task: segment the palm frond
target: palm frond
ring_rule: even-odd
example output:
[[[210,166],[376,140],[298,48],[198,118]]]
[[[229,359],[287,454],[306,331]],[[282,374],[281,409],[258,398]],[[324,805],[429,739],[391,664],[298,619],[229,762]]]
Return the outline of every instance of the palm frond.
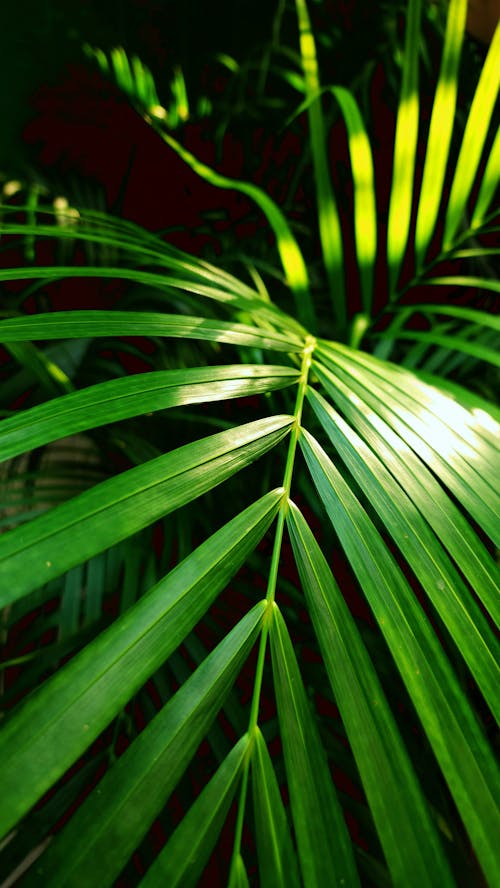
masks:
[[[306,259],[282,210],[256,185],[214,172],[171,137],[146,68],[119,49],[98,57],[101,65],[143,109],[164,140],[200,176],[220,188],[236,188],[261,207],[274,233],[290,301],[276,305],[265,262],[251,264],[246,283],[217,263],[186,254],[131,223],[83,209],[70,227],[37,203],[4,207],[3,232],[37,261],[37,238],[110,249],[112,264],[48,263],[0,269],[0,281],[58,281],[66,276],[120,280],[151,294],[154,310],[133,310],[143,291],[110,310],[24,313],[23,296],[15,293],[0,320],[0,340],[8,349],[0,426],[4,531],[0,537],[0,597],[5,655],[0,695],[6,716],[0,734],[0,839],[0,864],[9,874],[33,861],[23,884],[113,885],[137,852],[144,863],[141,884],[198,885],[222,835],[230,835],[225,877],[231,886],[304,885],[459,885],[464,868],[493,887],[499,871],[500,779],[494,753],[499,707],[499,571],[493,555],[498,535],[499,412],[487,399],[459,385],[455,357],[498,365],[492,342],[500,327],[495,316],[469,306],[404,300],[414,285],[499,288],[488,272],[434,271],[440,261],[462,262],[496,252],[478,236],[492,226],[498,143],[490,128],[497,92],[498,30],[473,99],[454,170],[450,168],[465,2],[451,0],[419,196],[416,192],[421,2],[409,3],[389,209],[387,327],[372,315],[377,244],[376,166],[358,103],[346,88],[322,89],[307,4],[297,1],[304,92],[318,194],[320,245],[342,337],[315,338],[332,324],[313,302]],[[322,95],[333,94],[345,122],[353,184],[353,231],[363,308],[348,332],[349,304],[336,288],[345,270],[343,232],[329,174]],[[43,458],[56,445],[88,440],[99,455],[98,470],[84,479],[61,458],[45,476]],[[141,372],[125,373],[119,354],[141,359],[140,338],[153,345]],[[161,853],[151,853],[149,830],[159,824],[166,840]],[[384,342],[399,365],[358,348]],[[414,250],[415,276],[399,286],[403,261]],[[175,100],[178,111],[186,97],[178,78]],[[435,230],[442,209],[445,234]],[[18,409],[26,385],[31,395]]]

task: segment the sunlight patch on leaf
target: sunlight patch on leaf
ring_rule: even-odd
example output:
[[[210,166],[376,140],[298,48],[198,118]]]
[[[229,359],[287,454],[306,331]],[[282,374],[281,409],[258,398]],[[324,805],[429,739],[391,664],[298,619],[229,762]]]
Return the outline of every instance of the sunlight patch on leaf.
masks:
[[[389,298],[393,300],[401,264],[408,240],[413,199],[414,177],[419,120],[418,65],[419,37],[421,10],[421,0],[410,0],[408,5],[400,101],[397,114],[392,178],[388,216],[387,249],[387,259],[389,267]]]
[[[497,99],[500,82],[500,22],[491,42],[470,109],[455,169],[444,225],[443,243],[445,248],[451,248],[461,221],[465,212],[477,172]],[[484,190],[481,195],[480,213],[482,214],[489,202],[489,191]],[[499,155],[495,154],[492,162],[497,163]],[[488,170],[488,181],[492,172]]]
[[[415,244],[415,253],[417,269],[422,265],[425,253],[432,237],[437,219],[443,191],[443,187],[455,115],[459,65],[467,10],[467,0],[452,0],[449,6],[444,46],[440,73],[435,95],[427,144],[423,176],[416,223]]]

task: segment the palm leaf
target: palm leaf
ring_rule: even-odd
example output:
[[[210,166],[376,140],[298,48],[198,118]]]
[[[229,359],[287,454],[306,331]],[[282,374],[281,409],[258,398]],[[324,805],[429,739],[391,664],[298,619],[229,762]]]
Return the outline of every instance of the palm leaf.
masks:
[[[283,617],[275,605],[270,635],[273,669],[278,711],[293,818],[303,882],[306,887],[329,883],[359,885],[359,880],[346,827],[331,781],[323,748],[310,711],[293,648]]]
[[[0,736],[2,868],[12,879],[32,865],[24,884],[113,884],[136,854],[147,871],[142,884],[197,884],[225,826],[235,833],[228,885],[249,886],[258,865],[261,885],[446,884],[497,879],[500,782],[494,758],[493,718],[498,718],[498,568],[491,553],[498,539],[498,409],[456,384],[489,355],[498,326],[495,317],[465,306],[390,305],[420,283],[497,290],[493,273],[468,274],[453,264],[497,253],[481,241],[492,225],[499,143],[490,126],[498,88],[498,31],[487,57],[463,133],[453,132],[465,2],[451,1],[419,195],[416,186],[416,148],[419,131],[420,0],[409,3],[394,151],[387,239],[389,289],[386,352],[402,355],[400,367],[353,347],[378,340],[381,319],[372,317],[378,212],[370,144],[357,102],[345,87],[329,87],[345,120],[354,190],[353,222],[363,310],[347,333],[342,230],[329,172],[317,48],[306,2],[297,0],[300,52],[285,57],[303,65],[303,78],[283,78],[300,89],[308,112],[325,280],[337,313],[339,342],[313,338],[332,326],[310,297],[308,266],[289,221],[262,188],[211,170],[173,139],[168,129],[190,112],[181,71],[174,76],[171,109],[161,107],[148,69],[119,48],[97,58],[167,143],[198,175],[220,188],[235,188],[259,205],[271,227],[290,295],[276,306],[267,275],[283,280],[269,259],[248,256],[247,284],[222,266],[234,257],[222,252],[216,264],[188,255],[132,223],[96,212],[46,211],[33,200],[3,208],[3,230],[33,260],[37,238],[57,237],[65,247],[65,264],[0,269],[7,299],[0,334],[13,359],[6,365],[0,442],[5,482],[1,503],[9,530],[0,537],[0,595],[6,668],[0,696],[7,713]],[[21,315],[29,295],[40,298],[40,284],[75,276],[119,280],[135,287],[119,308],[140,304],[143,286],[159,311],[59,312]],[[92,478],[57,461],[44,488],[43,460],[60,438],[95,428],[134,465],[103,481],[104,458]],[[140,359],[140,348],[111,338],[141,336],[155,342],[146,373],[128,377],[118,361],[121,351]],[[170,836],[153,863],[147,832],[154,823]],[[443,246],[424,268],[440,209],[444,216]],[[403,288],[397,286],[403,262],[414,250],[416,274]],[[88,775],[106,763],[106,774],[81,802]],[[174,828],[167,803],[172,792],[185,814]],[[206,738],[210,772],[203,775],[195,753]],[[24,294],[9,290],[9,281],[36,280]],[[428,319],[430,331],[412,330],[416,312]],[[442,275],[429,269],[445,258],[454,266]],[[28,386],[32,389],[25,409],[12,411]],[[87,250],[89,265],[78,265],[75,245]],[[61,831],[54,828],[71,806],[77,809]],[[493,389],[490,377],[473,381],[484,393]],[[449,146],[459,140],[456,169]],[[238,790],[236,821],[228,813]],[[212,432],[200,439],[200,422]],[[120,421],[119,437],[108,425]]]
[[[415,260],[418,269],[421,265],[433,234],[439,211],[454,122],[460,57],[463,39],[467,6],[466,0],[454,0],[450,4],[440,72],[432,111],[423,176],[418,208],[415,237]]]
[[[5,420],[0,431],[0,460],[8,459],[62,437],[131,417],[186,404],[204,403],[251,395],[280,388],[297,381],[299,374],[293,368],[252,365],[236,365],[226,368],[191,368],[184,370],[161,371],[113,380],[71,394],[23,412],[20,416]]]
[[[403,61],[403,69],[400,100],[397,114],[392,179],[389,208],[387,240],[387,257],[389,276],[389,292],[394,297],[396,283],[408,238],[413,199],[414,177],[419,120],[418,64],[421,0],[410,0],[408,7],[408,14]]]
[[[249,754],[249,737],[245,734],[233,748],[172,835],[167,844],[140,883],[141,888],[147,888],[162,883],[182,888],[196,885],[222,828],[242,770],[245,756]]]
[[[493,882],[500,863],[492,825],[497,822],[500,829],[500,780],[494,759],[464,695],[425,615],[414,599],[411,589],[367,515],[334,465],[313,437],[304,430],[300,442],[310,471],[332,523],[363,589],[404,681],[468,831],[484,870]]]
[[[0,541],[0,575],[3,591],[1,601],[6,604],[27,593],[79,563],[105,549],[204,493],[243,468],[276,444],[286,435],[292,421],[289,416],[253,422],[239,430],[230,430],[187,445],[109,480],[31,522],[29,526],[16,529]]]
[[[304,76],[305,95],[309,118],[311,150],[315,179],[319,232],[331,299],[340,332],[345,327],[346,315],[342,235],[336,199],[331,183],[324,118],[321,104],[320,85],[315,41],[305,0],[295,0],[298,23],[301,57]]]
[[[355,756],[394,883],[401,879],[416,885],[429,884],[436,878],[442,885],[453,883],[417,780],[373,668],[352,618],[311,530],[297,507],[292,502],[288,516],[288,524],[295,556],[315,630],[318,636],[329,677]]]
[[[422,459],[460,499],[462,503],[493,540],[500,539],[495,514],[498,507],[498,494],[484,478],[489,476],[490,467],[497,464],[498,456],[494,447],[489,446],[475,428],[461,428],[458,442],[453,430],[455,410],[437,391],[427,390],[413,377],[400,368],[377,364],[373,358],[356,353],[348,363],[339,354],[348,354],[344,347],[335,346],[319,353],[335,366],[342,366],[353,390],[371,406]],[[390,398],[390,407],[384,400]]]
[[[284,808],[272,762],[265,741],[258,726],[255,731],[251,762],[252,771],[253,804],[259,863],[259,875],[263,888],[270,886],[291,886],[295,888],[300,885],[295,851],[289,829],[286,812]]]
[[[181,642],[259,541],[275,515],[283,492],[276,491],[240,514],[192,553],[147,595],[88,646],[48,683],[10,720],[0,736],[2,782],[4,803],[0,817],[0,834],[4,836],[10,828],[89,745],[141,685]],[[30,725],[37,723],[36,739],[31,736]]]
[[[500,724],[500,709],[497,691],[500,681],[500,651],[498,643],[465,585],[422,516],[401,487],[363,441],[319,394],[310,389],[308,399],[330,440],[404,556],[456,643],[497,719]]]
[[[459,225],[465,211],[478,169],[485,141],[498,94],[500,83],[500,27],[497,25],[470,109],[458,159],[456,165],[445,220],[443,239],[444,247],[448,248],[452,245]],[[488,200],[489,187],[487,184],[481,195],[480,212],[482,213]],[[488,169],[488,182],[492,173]],[[494,164],[496,154],[492,154]]]
[[[258,634],[265,607],[261,602],[232,630],[153,720],[101,781],[98,793],[92,793],[62,833],[49,847],[33,872],[35,883],[41,878],[49,885],[58,886],[62,879],[77,879],[80,885],[94,885],[97,878],[102,886],[111,885],[177,783],[221,706]]]
[[[108,313],[97,311],[80,311],[62,312],[36,315],[36,320],[29,316],[11,318],[0,322],[0,341],[5,343],[29,341],[33,339],[68,339],[85,336],[99,337],[110,336],[147,336],[179,338],[190,338],[290,352],[301,351],[302,343],[292,332],[285,334],[233,322],[181,315],[172,315],[156,312],[115,311]]]

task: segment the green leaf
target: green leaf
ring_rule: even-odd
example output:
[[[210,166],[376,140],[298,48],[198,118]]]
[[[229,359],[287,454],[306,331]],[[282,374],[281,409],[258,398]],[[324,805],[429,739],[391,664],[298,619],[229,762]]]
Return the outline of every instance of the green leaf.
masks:
[[[444,394],[423,384],[417,376],[406,370],[337,344],[323,352],[328,361],[336,351],[354,392],[372,407],[444,482],[495,543],[500,546],[500,537],[497,517],[500,498],[492,482],[492,472],[499,472],[498,450],[482,437],[476,422]]]
[[[260,883],[263,888],[297,888],[300,884],[296,858],[287,819],[273,765],[265,741],[258,726],[254,734],[254,744],[251,757],[253,802]]]
[[[250,884],[248,878],[245,865],[240,853],[235,859],[235,864],[231,871],[228,888],[250,888]]]
[[[1,212],[7,216],[7,221],[2,222],[2,230],[5,234],[29,237],[51,237],[60,240],[75,240],[108,247],[108,254],[115,259],[117,251],[122,251],[129,260],[134,260],[136,264],[151,264],[179,272],[195,281],[215,284],[249,301],[259,295],[247,285],[227,271],[181,250],[164,241],[157,235],[142,228],[127,220],[93,210],[77,210],[78,225],[62,226],[57,224],[61,218],[59,211],[46,207],[38,207],[37,214],[56,221],[56,226],[44,224],[37,221],[36,225],[28,222],[8,221],[9,214],[25,211],[29,218],[30,206],[18,206],[0,205]]]
[[[493,366],[500,367],[500,355],[497,350],[485,346],[480,344],[476,341],[471,341],[461,338],[456,335],[445,335],[431,330],[425,332],[407,330],[392,334],[395,339],[402,340],[408,340],[416,342],[421,342],[431,345],[436,345],[447,349],[456,351],[473,356],[478,360],[492,364]],[[384,338],[383,333],[381,338]]]
[[[461,220],[466,210],[468,200],[476,177],[493,112],[497,101],[500,82],[500,26],[497,26],[479,80],[470,109],[455,170],[444,225],[443,244],[446,250],[452,246]],[[486,192],[482,193],[480,202],[483,202]]]
[[[369,140],[358,105],[353,95],[343,87],[332,87],[331,91],[339,104],[346,124],[354,188],[354,226],[357,261],[361,284],[363,311],[370,316],[373,297],[373,278],[377,247],[377,222],[373,159]]]
[[[303,327],[281,311],[271,303],[265,301],[256,294],[251,298],[221,286],[218,280],[207,284],[189,276],[146,271],[139,269],[120,266],[115,267],[86,265],[74,266],[46,266],[0,269],[0,280],[6,281],[35,279],[52,281],[71,278],[96,278],[125,280],[164,291],[169,288],[174,288],[186,293],[201,296],[229,306],[249,312],[258,312],[259,316],[277,324],[281,323],[286,328],[303,331]]]
[[[54,839],[32,872],[33,883],[55,887],[64,884],[94,887],[97,883],[104,888],[111,885],[174,789],[225,700],[259,633],[267,602],[259,602],[230,632],[127,749],[78,809],[62,832]]]
[[[115,336],[147,336],[202,340],[290,352],[302,351],[303,343],[293,334],[288,335],[232,322],[217,321],[199,317],[148,312],[100,311],[81,311],[42,313],[36,315],[11,318],[0,322],[0,343],[33,340]]]
[[[353,619],[312,532],[297,507],[290,503],[287,519],[293,550],[314,628],[318,638],[331,685],[359,771],[394,884],[403,884],[417,888],[423,885],[454,885],[420,788],[382,689]]]
[[[71,391],[73,387],[66,373],[42,351],[34,346],[31,342],[13,342],[7,344],[7,350],[23,368],[29,371],[30,375],[41,384],[43,390],[52,397],[58,396],[62,393]]]
[[[277,606],[275,604],[270,633],[273,672],[281,737],[283,746],[292,813],[303,881],[306,888],[321,888],[326,885],[360,885],[353,856],[352,847],[343,816],[333,785],[324,750],[306,695],[293,647],[285,623]]]
[[[433,373],[419,370],[419,378],[435,388],[439,388],[468,411],[474,419],[477,427],[481,432],[492,444],[496,444],[500,431],[500,410],[498,406],[475,392],[467,389],[453,380],[442,378]]]
[[[234,796],[245,759],[249,749],[249,739],[247,733],[238,742],[224,760],[215,774],[199,795],[141,881],[140,888],[154,888],[159,885],[167,885],[171,888],[189,888],[198,884],[198,880],[201,875],[216,842]]]
[[[444,46],[439,77],[434,100],[427,144],[422,183],[418,207],[415,238],[415,261],[418,270],[421,266],[435,228],[442,197],[444,181],[455,116],[459,66],[467,9],[467,0],[450,0]]]
[[[0,462],[63,437],[123,419],[186,404],[204,403],[260,393],[284,387],[299,379],[299,371],[284,366],[239,364],[238,365],[151,372],[104,382],[35,407],[0,422]]]
[[[347,484],[321,447],[307,431],[303,430],[299,441],[320,498],[388,645],[448,785],[485,875],[494,882],[500,865],[500,852],[495,837],[500,829],[500,777],[491,749],[482,733],[438,640],[406,579],[373,524]]]
[[[472,229],[474,229],[482,225],[491,203],[497,190],[500,177],[500,127],[497,131],[493,145],[489,153],[475,205],[470,224]]]
[[[421,0],[410,0],[408,6],[403,63],[401,91],[396,123],[392,180],[389,205],[387,247],[387,258],[389,269],[389,284],[390,298],[394,298],[396,284],[408,239],[412,209],[419,117],[418,66],[420,34]]]
[[[493,315],[490,313],[465,306],[458,306],[446,304],[416,304],[399,309],[398,314],[395,320],[401,319],[404,321],[415,314],[433,315],[436,314],[454,318],[488,327],[500,332],[500,317]]]
[[[115,73],[120,88],[129,93],[134,94],[134,83],[128,57],[123,47],[114,47],[110,52],[110,57]]]
[[[475,288],[487,290],[494,292],[500,292],[500,281],[493,278],[483,278],[470,275],[451,275],[444,277],[429,278],[425,280],[426,284],[439,286]]]
[[[286,281],[295,299],[296,318],[309,329],[315,329],[314,309],[309,290],[309,281],[307,269],[300,248],[284,214],[274,201],[259,187],[251,183],[223,176],[200,161],[175,140],[162,128],[156,127],[160,136],[189,166],[194,172],[214,186],[224,189],[234,189],[246,195],[259,206],[266,217],[276,237],[276,244],[286,277]]]
[[[306,0],[295,0],[299,32],[301,60],[304,74],[305,97],[308,114],[310,133],[310,144],[314,171],[320,240],[330,294],[338,325],[342,330],[346,321],[345,272],[343,260],[342,233],[337,205],[331,181],[325,122],[321,102],[321,93],[315,41],[310,22]],[[311,327],[309,332],[315,332]]]
[[[406,493],[367,445],[319,394],[309,389],[307,398],[330,440],[414,572],[468,665],[499,724],[500,720],[500,702],[498,691],[500,684],[500,647],[481,611],[425,520]]]
[[[0,538],[0,604],[4,605],[35,589],[79,563],[106,549],[213,488],[252,462],[282,440],[290,428],[294,418],[282,416],[259,420],[196,441],[105,481],[25,525],[15,529]]]
[[[0,837],[4,835],[85,750],[140,687],[180,644],[256,546],[270,525],[280,506],[283,490],[276,490],[257,501],[204,542],[111,626],[76,656],[13,714],[0,733],[0,775],[3,803],[0,809]]]
[[[498,595],[500,576],[497,566],[462,514],[433,475],[403,439],[380,417],[380,404],[374,403],[373,409],[353,388],[353,378],[348,376],[344,379],[338,368],[332,374],[325,367],[316,366],[315,371],[328,393],[341,408],[350,424],[356,428],[412,500],[457,564],[493,618],[500,626],[500,603]],[[484,429],[480,418],[471,413],[469,421],[476,431]]]

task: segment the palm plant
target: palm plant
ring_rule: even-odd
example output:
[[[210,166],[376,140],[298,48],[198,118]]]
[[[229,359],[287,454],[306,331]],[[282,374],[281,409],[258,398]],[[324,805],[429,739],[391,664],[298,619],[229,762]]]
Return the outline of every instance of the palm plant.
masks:
[[[25,456],[16,477],[17,505],[5,511],[0,547],[0,598],[6,642],[24,614],[43,613],[42,628],[56,631],[19,658],[28,668],[2,690],[11,705],[0,738],[2,867],[27,869],[22,885],[113,885],[141,849],[141,886],[197,884],[218,843],[230,848],[226,877],[230,885],[450,885],[499,879],[499,778],[494,756],[498,715],[498,573],[492,551],[498,543],[496,475],[499,413],[475,378],[486,363],[499,366],[493,345],[499,320],[476,307],[411,300],[421,287],[499,289],[495,277],[464,271],[464,262],[498,254],[484,237],[495,230],[500,141],[492,127],[500,73],[500,28],[492,41],[462,132],[453,129],[466,0],[451,0],[420,181],[417,159],[421,1],[409,0],[386,232],[379,218],[371,144],[356,99],[347,88],[321,86],[306,0],[296,0],[302,72],[295,71],[308,119],[326,297],[313,298],[307,263],[284,213],[258,186],[216,173],[180,146],[141,63],[114,52],[114,74],[170,148],[213,185],[243,191],[266,216],[284,272],[273,300],[256,260],[246,282],[216,263],[188,255],[130,222],[82,209],[71,224],[51,224],[50,210],[4,206],[4,233],[30,244],[46,237],[112,251],[113,264],[37,265],[1,269],[1,281],[56,281],[69,276],[130,281],[139,288],[140,311],[132,294],[120,309],[24,313],[12,307],[0,325],[0,341],[22,368],[3,397],[11,404],[29,379],[33,404],[0,421],[0,456],[6,462]],[[349,223],[339,211],[327,161],[324,104],[332,95],[346,123],[353,184],[353,236],[363,309],[352,314],[345,253]],[[40,486],[39,456],[70,435],[97,448],[96,477],[69,481],[63,492]],[[129,337],[153,342],[158,369],[127,376],[116,358],[118,343],[143,359]],[[384,310],[374,310],[374,268],[382,256],[388,272]],[[159,853],[152,853],[150,827],[156,822],[168,837]],[[109,472],[104,454],[118,451],[120,471]],[[145,726],[134,725],[132,701],[139,701]],[[210,779],[196,766],[197,755],[209,760]],[[111,619],[105,603],[116,592],[119,602]],[[113,354],[104,366],[101,343]],[[125,752],[115,743],[125,733]]]

